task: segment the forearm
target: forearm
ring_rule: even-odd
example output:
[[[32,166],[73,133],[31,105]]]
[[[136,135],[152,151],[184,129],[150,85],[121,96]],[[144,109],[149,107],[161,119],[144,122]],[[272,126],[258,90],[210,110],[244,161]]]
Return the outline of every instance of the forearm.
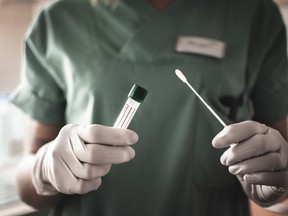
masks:
[[[17,186],[19,193],[20,197],[22,201],[33,207],[37,209],[51,207],[57,205],[60,201],[64,195],[59,193],[59,194],[51,196],[41,196],[37,194],[32,182],[31,174],[33,165],[34,163],[34,155],[30,154],[25,157],[20,163],[17,175]]]

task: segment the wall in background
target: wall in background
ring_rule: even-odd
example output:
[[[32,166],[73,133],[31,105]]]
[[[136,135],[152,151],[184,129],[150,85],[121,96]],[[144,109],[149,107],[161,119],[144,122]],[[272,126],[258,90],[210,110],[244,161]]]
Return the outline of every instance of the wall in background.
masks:
[[[45,2],[44,0],[0,0],[0,78],[0,92],[9,92],[16,87],[19,82],[20,78],[20,71],[21,53],[23,38],[28,26],[32,19],[39,9]]]

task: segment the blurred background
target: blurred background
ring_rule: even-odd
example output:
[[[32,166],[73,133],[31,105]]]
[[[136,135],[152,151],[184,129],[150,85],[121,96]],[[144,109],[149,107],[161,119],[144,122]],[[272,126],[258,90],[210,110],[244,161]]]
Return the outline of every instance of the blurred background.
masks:
[[[0,150],[0,167],[10,164],[16,163],[22,151],[22,143],[21,143],[25,121],[24,116],[7,103],[7,98],[10,92],[16,87],[20,80],[22,44],[23,38],[29,24],[38,11],[48,0],[0,0]]]
[[[15,177],[17,165],[23,154],[23,139],[27,120],[23,114],[17,109],[8,103],[8,97],[12,90],[16,87],[20,80],[21,63],[22,43],[25,33],[33,17],[36,16],[39,9],[46,4],[49,0],[0,0],[0,216],[27,215],[48,215],[44,211],[39,212],[28,206],[20,202],[15,185]]]
[[[21,159],[23,152],[23,141],[27,118],[17,109],[8,103],[8,97],[12,90],[16,87],[20,80],[21,63],[22,43],[25,33],[34,16],[36,16],[40,8],[46,4],[49,0],[0,0],[0,216],[25,215],[47,215],[46,211],[40,212],[20,202],[17,193],[15,186],[15,171],[17,164]],[[288,214],[280,214],[263,209],[252,203],[252,210],[253,216],[265,216],[288,215]],[[283,16],[286,26],[288,26],[288,0],[275,0],[279,7]]]

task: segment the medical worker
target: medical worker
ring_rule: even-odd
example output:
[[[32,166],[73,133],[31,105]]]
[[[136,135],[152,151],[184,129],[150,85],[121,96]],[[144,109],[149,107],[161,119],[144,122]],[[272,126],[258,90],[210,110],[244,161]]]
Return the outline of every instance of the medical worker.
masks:
[[[47,5],[36,18],[26,35],[23,60],[23,80],[11,97],[11,101],[31,117],[31,123],[27,133],[27,154],[21,163],[17,177],[19,192],[24,201],[37,208],[51,207],[50,215],[57,216],[177,216],[207,216],[211,215],[232,216],[249,216],[248,197],[263,206],[269,206],[286,199],[288,184],[287,165],[288,149],[285,135],[287,131],[288,94],[286,41],[285,28],[277,6],[271,0],[178,0],[170,1],[120,0],[116,2],[93,2],[86,0],[58,0]],[[128,92],[134,83],[148,89],[148,95],[134,117],[128,129],[112,127],[127,98]],[[180,69],[192,85],[228,126],[224,128],[200,101],[174,73],[176,68]]]

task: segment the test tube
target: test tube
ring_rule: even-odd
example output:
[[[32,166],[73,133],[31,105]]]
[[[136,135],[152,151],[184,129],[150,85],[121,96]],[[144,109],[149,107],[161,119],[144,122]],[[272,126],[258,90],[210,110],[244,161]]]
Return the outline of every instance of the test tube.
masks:
[[[148,92],[146,89],[136,84],[134,84],[130,91],[128,95],[128,98],[121,111],[118,117],[113,126],[113,127],[120,128],[128,128],[129,125],[135,114],[141,103],[143,103],[144,100]]]

